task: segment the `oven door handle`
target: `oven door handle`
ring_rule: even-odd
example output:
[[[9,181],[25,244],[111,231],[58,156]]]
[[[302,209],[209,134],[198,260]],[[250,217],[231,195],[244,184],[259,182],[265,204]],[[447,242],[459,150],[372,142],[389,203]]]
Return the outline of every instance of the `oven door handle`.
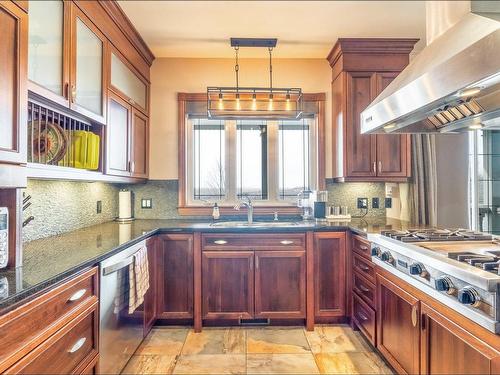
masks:
[[[130,257],[118,262],[104,268],[103,269],[103,276],[106,276],[111,274],[132,264],[134,260],[134,256],[130,256]]]

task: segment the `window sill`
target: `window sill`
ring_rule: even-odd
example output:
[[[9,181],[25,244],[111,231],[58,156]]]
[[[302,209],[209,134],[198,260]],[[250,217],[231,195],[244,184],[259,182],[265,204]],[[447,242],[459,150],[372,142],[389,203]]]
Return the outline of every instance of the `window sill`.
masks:
[[[301,215],[301,209],[295,206],[254,206],[254,215],[270,214],[270,215],[276,212],[280,215]],[[211,216],[213,208],[210,206],[183,206],[178,208],[179,215],[184,216]],[[232,216],[245,215],[247,211],[243,206],[239,211],[229,206],[224,206],[219,208],[220,214],[226,216]]]

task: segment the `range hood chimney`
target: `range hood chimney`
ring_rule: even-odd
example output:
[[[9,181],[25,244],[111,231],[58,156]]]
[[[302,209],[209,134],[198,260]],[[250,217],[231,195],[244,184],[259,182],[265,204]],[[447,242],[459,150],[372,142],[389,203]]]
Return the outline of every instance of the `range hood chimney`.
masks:
[[[433,40],[410,64],[361,114],[361,133],[450,133],[479,128],[500,128],[500,2],[484,1],[471,1],[470,11],[454,25]]]

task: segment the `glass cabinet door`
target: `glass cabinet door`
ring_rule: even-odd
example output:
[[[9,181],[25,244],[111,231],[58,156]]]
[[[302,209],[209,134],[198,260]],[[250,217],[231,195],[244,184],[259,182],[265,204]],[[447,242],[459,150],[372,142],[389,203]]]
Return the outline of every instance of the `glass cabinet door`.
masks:
[[[103,88],[103,61],[105,40],[101,33],[88,21],[87,21],[79,11],[74,19],[74,59],[73,63],[71,96],[75,109],[90,117],[104,123]]]
[[[131,104],[137,106],[146,111],[147,109],[147,84],[137,76],[113,51],[111,54],[111,85],[120,91],[128,97]]]
[[[64,6],[63,1],[29,1],[29,35],[28,58],[28,79],[49,92],[39,92],[43,95],[48,96],[52,93],[62,98],[66,95],[64,86],[67,80],[64,76],[65,72],[64,62]]]

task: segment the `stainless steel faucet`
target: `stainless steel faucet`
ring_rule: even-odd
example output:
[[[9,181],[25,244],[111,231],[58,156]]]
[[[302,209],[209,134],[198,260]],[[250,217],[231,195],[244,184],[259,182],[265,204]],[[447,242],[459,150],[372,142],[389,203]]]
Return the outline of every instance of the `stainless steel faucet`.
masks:
[[[234,207],[234,209],[239,211],[242,206],[245,206],[247,209],[247,220],[249,225],[251,225],[253,222],[253,203],[249,196],[246,196],[247,201],[241,201],[237,203]]]

